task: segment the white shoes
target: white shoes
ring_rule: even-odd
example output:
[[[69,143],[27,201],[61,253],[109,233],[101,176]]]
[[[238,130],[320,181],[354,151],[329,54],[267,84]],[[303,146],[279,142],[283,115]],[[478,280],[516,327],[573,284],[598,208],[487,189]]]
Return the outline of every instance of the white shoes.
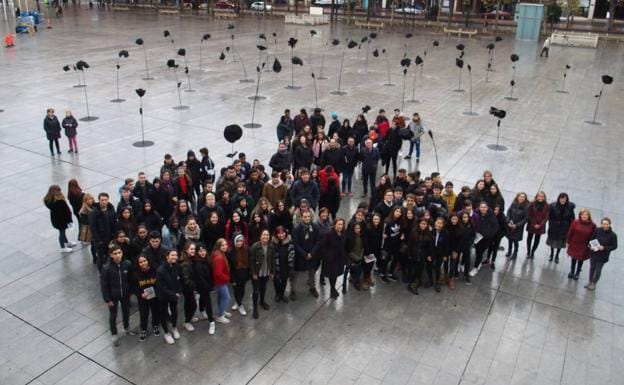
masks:
[[[166,342],[166,343],[171,345],[175,343],[175,341],[171,334],[172,333],[164,333],[164,338]]]
[[[221,317],[216,317],[215,321],[224,324],[229,324],[231,321],[224,316],[219,316]]]
[[[68,242],[66,245],[66,247],[72,248],[77,246],[77,243],[75,242]]]
[[[72,253],[73,251],[73,249],[69,247],[63,247],[65,248],[61,248],[60,251],[62,253]]]
[[[120,346],[120,343],[118,335],[112,335],[112,342],[113,346],[117,347]]]
[[[226,311],[224,312],[224,316],[229,318],[230,316],[231,318],[232,314]]]
[[[172,327],[172,332],[173,338],[177,340],[178,339],[180,339],[180,334],[177,328],[177,327],[173,328]]]
[[[235,302],[233,306],[231,308],[232,311],[237,311],[239,308],[238,304]]]
[[[239,312],[242,316],[246,316],[247,314],[246,310],[243,305],[240,305],[238,308]]]
[[[473,267],[469,273],[469,276],[472,277],[476,276],[478,272],[478,269]]]
[[[214,335],[216,326],[215,322],[214,321],[209,323],[209,335]]]
[[[199,314],[199,319],[202,320],[207,320],[208,318],[206,311],[201,311]]]
[[[191,323],[184,323],[184,325],[183,325],[186,330],[190,332],[194,331],[195,329]]]
[[[197,323],[199,320],[199,318],[197,317],[192,317],[191,322],[193,323]]]

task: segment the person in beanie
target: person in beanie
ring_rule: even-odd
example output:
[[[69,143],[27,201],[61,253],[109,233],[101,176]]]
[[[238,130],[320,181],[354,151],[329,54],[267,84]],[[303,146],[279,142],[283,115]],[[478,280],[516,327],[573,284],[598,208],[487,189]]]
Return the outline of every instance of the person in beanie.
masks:
[[[331,115],[332,120],[329,126],[328,133],[328,137],[331,138],[333,137],[334,133],[338,133],[340,131],[341,123],[338,119],[338,115],[336,112],[332,112]]]
[[[68,139],[70,150],[69,148],[68,153],[78,153],[78,148],[76,139],[77,133],[78,122],[69,110],[68,110],[65,117],[62,122],[62,126],[65,130],[65,134]]]
[[[113,346],[119,346],[119,340],[117,326],[116,324],[119,304],[121,305],[123,324],[123,332],[127,335],[132,334],[129,330],[129,305],[130,293],[131,261],[123,259],[123,254],[122,249],[118,246],[114,245],[109,249],[110,259],[103,268],[100,275],[101,292],[104,300],[109,309],[109,326],[112,337]]]
[[[239,233],[234,235],[234,247],[227,252],[229,266],[231,267],[231,280],[234,291],[235,302],[231,310],[238,311],[243,316],[248,315],[243,304],[243,300],[245,293],[245,289],[246,283],[250,280],[251,276],[249,261],[249,251],[243,234]]]

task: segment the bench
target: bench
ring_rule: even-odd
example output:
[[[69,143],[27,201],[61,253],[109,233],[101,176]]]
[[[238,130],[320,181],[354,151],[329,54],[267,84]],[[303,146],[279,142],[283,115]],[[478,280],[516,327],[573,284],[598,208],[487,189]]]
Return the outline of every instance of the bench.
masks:
[[[287,12],[284,16],[285,23],[288,24],[304,25],[311,26],[329,24],[329,15],[317,15],[303,14],[295,15]]]
[[[363,21],[359,21],[355,20],[355,26],[360,28],[361,29],[374,29],[378,30],[385,27],[384,22],[376,21],[367,21],[369,22]]]
[[[161,9],[157,12],[160,14],[167,15],[175,15],[179,14],[179,10],[171,9]]]
[[[576,47],[580,47],[597,48],[599,36],[598,34],[588,33],[572,33],[556,31],[551,34],[550,40],[550,44]]]
[[[125,12],[130,11],[130,8],[125,6],[114,6],[110,9],[115,12]]]
[[[477,34],[477,30],[473,29],[464,29],[460,28],[456,29],[452,29],[445,27],[444,26],[443,32],[450,35],[453,34],[453,35],[457,34],[458,39],[459,38],[463,35],[465,35],[469,38],[473,37],[472,36]]]
[[[215,11],[214,14],[214,18],[219,19],[233,19],[238,18],[238,15],[237,14],[233,12],[221,11]]]

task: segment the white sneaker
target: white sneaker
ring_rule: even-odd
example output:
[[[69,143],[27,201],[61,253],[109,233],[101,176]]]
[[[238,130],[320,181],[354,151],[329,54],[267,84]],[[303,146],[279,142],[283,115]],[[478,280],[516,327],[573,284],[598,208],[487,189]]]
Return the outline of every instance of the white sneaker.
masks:
[[[118,335],[112,335],[112,342],[113,346],[117,347],[120,346],[120,343]]]
[[[234,303],[234,304],[231,308],[232,311],[236,311],[240,308],[239,307],[237,303]]]
[[[239,307],[239,311],[242,316],[246,316],[247,314],[246,310],[243,305],[240,305]]]
[[[209,323],[209,333],[210,335],[214,335],[216,326],[215,322],[214,321]]]
[[[174,339],[180,339],[180,334],[177,328],[177,327],[173,328],[172,329],[172,334]]]
[[[229,324],[231,321],[224,316],[219,316],[221,317],[216,317],[215,321],[224,324]]]
[[[476,276],[478,272],[478,269],[473,267],[469,273],[469,276],[472,277]]]
[[[191,322],[193,323],[197,323],[199,320],[199,318],[197,317],[192,317]]]
[[[171,333],[164,333],[164,338],[167,344],[174,344],[175,342],[174,338],[172,337]]]
[[[184,325],[183,325],[186,330],[190,332],[194,331],[195,329],[191,323],[184,323]]]
[[[68,242],[66,245],[66,247],[72,248],[78,245],[77,244],[76,242]]]
[[[65,248],[61,248],[60,251],[62,253],[69,253],[74,252],[72,251],[74,250],[69,247],[63,247]]]
[[[230,316],[231,318],[232,314],[226,311],[224,312],[224,316],[229,318]]]
[[[202,320],[207,320],[208,318],[206,311],[201,311],[199,314],[199,319]]]

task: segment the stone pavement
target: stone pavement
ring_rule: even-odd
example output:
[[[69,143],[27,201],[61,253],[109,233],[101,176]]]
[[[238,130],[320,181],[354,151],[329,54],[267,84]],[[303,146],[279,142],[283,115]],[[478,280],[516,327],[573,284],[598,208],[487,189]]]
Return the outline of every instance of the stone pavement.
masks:
[[[100,296],[97,275],[86,247],[63,258],[57,250],[57,234],[51,227],[41,199],[52,182],[64,186],[74,176],[88,192],[107,191],[115,196],[122,179],[146,170],[150,178],[157,174],[165,151],[184,159],[187,150],[208,146],[218,166],[225,166],[230,146],[221,135],[224,125],[250,123],[255,83],[242,83],[242,63],[217,59],[235,33],[234,45],[251,77],[258,59],[259,32],[269,36],[270,65],[275,54],[282,63],[282,73],[263,72],[259,93],[269,99],[258,101],[255,118],[263,127],[246,130],[235,148],[267,162],[276,147],[275,126],[283,109],[315,106],[309,59],[309,28],[248,19],[229,31],[226,21],[67,9],[63,20],[33,36],[18,35],[15,49],[0,51],[0,110],[0,152],[3,202],[0,217],[0,246],[4,252],[0,262],[0,381],[4,384],[137,383],[278,384],[621,384],[624,369],[624,286],[616,277],[624,271],[621,250],[615,253],[594,293],[583,290],[588,268],[577,283],[567,280],[568,260],[558,265],[546,262],[547,249],[543,243],[534,261],[499,262],[496,272],[482,271],[469,287],[410,295],[400,284],[379,284],[369,292],[351,292],[331,302],[326,288],[317,301],[306,295],[290,305],[276,304],[257,321],[235,314],[232,325],[218,325],[216,336],[209,336],[204,322],[171,347],[153,336],[141,345],[135,337],[122,338],[121,348],[112,348],[107,328],[107,311]],[[506,37],[495,48],[494,70],[485,83],[486,40],[466,40],[466,63],[472,66],[474,110],[479,116],[462,115],[469,107],[469,92],[452,92],[458,85],[456,39],[417,31],[409,41],[400,33],[381,32],[370,48],[388,49],[393,87],[387,87],[387,61],[369,56],[369,74],[363,73],[366,47],[346,51],[342,81],[346,96],[333,96],[345,37],[360,40],[366,32],[338,26],[322,26],[311,42],[315,53],[326,49],[323,73],[328,79],[318,81],[319,107],[353,120],[363,105],[390,110],[401,105],[402,75],[399,63],[406,43],[410,59],[427,50],[423,75],[410,66],[406,99],[411,99],[411,83],[415,72],[419,104],[406,104],[406,113],[420,112],[437,141],[440,173],[457,186],[474,183],[484,169],[492,169],[508,203],[519,190],[532,196],[542,188],[550,199],[565,190],[578,207],[589,207],[595,220],[609,214],[617,232],[624,220],[622,129],[624,95],[621,46],[601,44],[597,50],[553,47],[549,59],[538,58],[540,46]],[[54,107],[60,117],[67,108],[80,118],[86,115],[83,89],[73,88],[77,74],[61,70],[82,58],[92,67],[85,72],[91,113],[100,119],[79,124],[79,155],[69,155],[63,138],[63,156],[50,159],[42,125],[46,107]],[[177,48],[186,47],[194,93],[181,92],[182,102],[191,108],[185,112],[171,109],[178,104],[174,74],[165,67],[166,59],[176,58],[173,44],[162,36],[165,29],[171,31]],[[297,91],[283,89],[290,81],[290,53],[285,41],[292,35],[300,39],[295,51],[305,65],[294,69]],[[140,138],[139,101],[133,90],[144,87],[145,137],[157,144],[143,150],[131,145]],[[583,123],[592,116],[602,73],[614,75],[616,81],[605,89],[598,116],[601,127]],[[509,149],[497,153],[486,147],[496,141],[496,120],[487,113],[491,105],[507,110],[499,141]],[[437,168],[431,141],[425,137],[420,169],[427,174]],[[115,66],[120,49],[128,49],[131,57],[121,60],[120,80],[123,103],[115,104]],[[515,101],[507,101],[512,70],[509,54],[518,52]],[[141,36],[145,41],[153,81],[144,81],[143,53],[133,42]],[[568,94],[558,93],[565,63],[571,66],[566,83]],[[348,215],[359,201],[346,199],[341,214]],[[320,72],[320,53],[313,57],[314,71]],[[334,36],[342,40],[338,47],[325,46]],[[199,72],[199,46],[203,51],[203,72]],[[401,160],[401,166],[414,170],[417,164]],[[184,90],[187,82],[181,69],[177,71]],[[469,88],[467,71],[463,73],[462,88]],[[271,39],[271,32],[277,32],[277,48]],[[131,324],[138,325],[138,314],[133,314]],[[200,44],[203,33],[213,37]]]

